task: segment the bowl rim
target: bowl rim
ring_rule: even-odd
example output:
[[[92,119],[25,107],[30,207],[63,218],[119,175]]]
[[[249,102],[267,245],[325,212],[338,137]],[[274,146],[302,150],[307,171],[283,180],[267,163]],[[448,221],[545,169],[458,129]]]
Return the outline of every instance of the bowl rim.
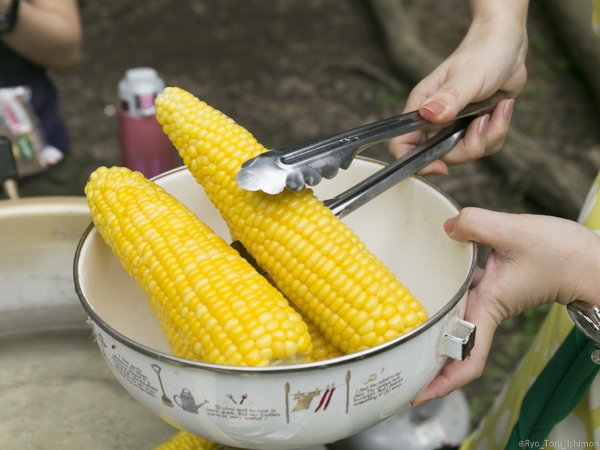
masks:
[[[115,330],[100,317],[86,299],[79,281],[79,268],[82,257],[83,248],[87,240],[94,232],[98,233],[93,221],[86,229],[78,243],[74,259],[73,272],[75,291],[84,309],[92,322],[113,338],[133,350],[161,362],[198,371],[207,371],[228,374],[258,375],[267,373],[276,374],[286,374],[319,370],[343,365],[351,361],[364,360],[396,347],[420,335],[432,327],[451,311],[467,291],[473,277],[477,259],[477,246],[472,242],[467,243],[471,248],[471,260],[468,273],[463,283],[449,302],[425,322],[412,330],[392,340],[374,347],[358,352],[324,360],[299,364],[253,367],[255,366],[232,366],[209,363],[181,358],[143,345]],[[461,206],[447,192],[423,177],[416,175],[410,176],[424,183],[441,195],[460,212]],[[155,181],[177,172],[187,170],[187,166],[181,166],[151,178]],[[357,158],[382,165],[386,164],[371,158],[358,156]]]

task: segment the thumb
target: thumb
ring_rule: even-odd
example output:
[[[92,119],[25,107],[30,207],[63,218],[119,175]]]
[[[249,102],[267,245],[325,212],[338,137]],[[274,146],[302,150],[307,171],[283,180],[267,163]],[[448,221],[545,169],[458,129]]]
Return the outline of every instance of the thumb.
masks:
[[[470,77],[465,77],[463,73],[460,77],[451,77],[421,104],[418,112],[427,120],[437,123],[443,123],[451,120],[465,107],[471,102],[479,100],[478,93],[474,89],[475,83],[470,83]],[[460,83],[457,78],[461,79]]]
[[[494,249],[500,246],[508,240],[510,241],[514,234],[516,223],[516,219],[514,214],[502,213],[474,207],[466,207],[459,212],[458,216],[447,220],[444,225],[444,228],[449,237],[460,242],[464,242],[473,241]]]

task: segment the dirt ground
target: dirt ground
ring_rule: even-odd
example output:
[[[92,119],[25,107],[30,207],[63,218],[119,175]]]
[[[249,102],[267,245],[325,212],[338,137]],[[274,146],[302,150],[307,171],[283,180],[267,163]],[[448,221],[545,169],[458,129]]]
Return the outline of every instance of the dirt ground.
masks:
[[[378,24],[366,0],[149,0],[142,2],[132,0],[80,1],[85,34],[83,61],[73,72],[54,77],[62,98],[61,108],[71,136],[71,155],[67,164],[40,180],[22,186],[24,196],[63,193],[80,195],[89,174],[100,165],[120,164],[117,130],[117,84],[127,68],[146,66],[155,68],[168,85],[185,88],[246,127],[267,147],[276,147],[344,130],[401,113],[410,85],[404,84],[400,91],[356,68],[356,62],[367,63],[395,76]],[[540,1],[532,4],[529,21],[530,44],[528,85],[516,105],[512,125],[534,139],[558,158],[573,160],[589,178],[600,168],[600,115],[576,69],[564,53]],[[513,212],[539,212],[488,163],[481,161],[452,169],[450,176],[431,178],[464,206],[472,205]],[[541,313],[533,312],[523,328],[523,317],[508,321],[499,332],[485,377],[465,388],[472,402],[474,422],[486,410],[529,340]],[[469,12],[465,0],[405,0],[409,12],[413,17],[426,44],[444,56],[450,53],[460,41],[470,21]],[[384,144],[370,150],[369,155],[390,161]]]

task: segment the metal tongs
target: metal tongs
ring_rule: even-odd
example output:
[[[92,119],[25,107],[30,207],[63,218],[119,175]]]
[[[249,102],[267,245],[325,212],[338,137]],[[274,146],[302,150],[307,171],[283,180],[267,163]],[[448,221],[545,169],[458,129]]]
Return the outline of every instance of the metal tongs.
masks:
[[[314,186],[324,178],[331,179],[337,174],[340,168],[347,169],[355,157],[368,147],[390,138],[416,131],[442,127],[440,132],[351,189],[324,203],[340,218],[351,212],[397,183],[449,152],[462,138],[469,123],[477,117],[490,113],[500,101],[509,98],[505,93],[499,92],[486,100],[468,105],[451,121],[441,125],[427,121],[416,111],[386,119],[334,135],[315,139],[283,148],[266,152],[243,163],[237,175],[237,183],[243,188],[250,191],[261,190],[269,194],[277,194],[287,187],[290,191],[298,191],[306,185]]]

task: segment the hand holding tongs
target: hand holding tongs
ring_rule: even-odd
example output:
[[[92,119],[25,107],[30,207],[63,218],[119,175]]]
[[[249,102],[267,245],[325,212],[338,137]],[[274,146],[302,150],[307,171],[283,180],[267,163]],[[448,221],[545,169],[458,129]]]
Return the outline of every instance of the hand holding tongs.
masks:
[[[442,125],[429,122],[416,111],[369,124],[334,135],[315,139],[283,148],[266,152],[245,162],[238,173],[237,182],[243,188],[250,191],[261,190],[270,194],[277,194],[286,187],[293,191],[298,191],[306,184],[313,186],[317,184],[324,178],[333,178],[338,172],[340,168],[347,169],[356,155],[370,146],[390,138],[412,132],[440,126],[446,127],[437,134],[346,193],[326,202],[327,206],[344,209],[349,208],[344,199],[349,195],[365,198],[346,213],[354,209],[403,179],[419,170],[448,152],[460,141],[469,123],[475,118],[491,112],[500,101],[509,98],[505,93],[499,92],[486,100],[468,105],[451,121]]]

